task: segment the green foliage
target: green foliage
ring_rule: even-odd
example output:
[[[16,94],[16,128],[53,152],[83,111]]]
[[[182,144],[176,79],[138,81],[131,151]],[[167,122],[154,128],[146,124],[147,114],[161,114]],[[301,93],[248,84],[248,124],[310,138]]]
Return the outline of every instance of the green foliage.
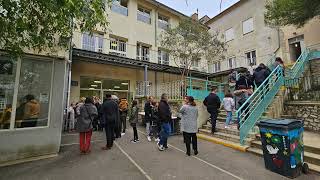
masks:
[[[209,63],[213,60],[220,56],[222,57],[222,54],[225,50],[225,46],[224,42],[219,41],[217,32],[212,34],[209,32],[207,27],[193,20],[189,19],[183,19],[176,28],[170,28],[165,32],[161,36],[161,47],[166,49],[170,55],[174,58],[176,64],[183,69],[182,72],[182,76],[187,75],[192,64],[192,60],[196,60],[201,58],[205,58]]]
[[[99,25],[105,31],[108,24],[106,17],[105,8],[112,0],[100,0],[0,0],[0,48],[8,52],[12,55],[20,55],[26,47],[27,48],[41,51],[45,49],[53,50],[58,47],[61,48],[67,48],[69,40],[72,35],[73,28],[77,28],[84,32],[84,31],[91,32]]]
[[[267,24],[274,25],[278,26],[293,25],[300,27],[301,27],[307,22],[311,19],[315,17],[319,17],[320,13],[320,0],[270,0],[269,2],[268,0],[266,7],[267,11],[265,14],[265,19]]]

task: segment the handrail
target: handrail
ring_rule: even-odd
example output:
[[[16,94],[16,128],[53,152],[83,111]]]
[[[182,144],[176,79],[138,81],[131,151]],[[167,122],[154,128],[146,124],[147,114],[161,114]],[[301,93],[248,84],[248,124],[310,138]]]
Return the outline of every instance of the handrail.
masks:
[[[283,71],[282,67],[278,65],[265,80],[235,113],[238,118],[240,126],[240,144],[244,144],[246,138],[250,131],[254,126],[258,120],[260,118],[274,98],[283,83]]]

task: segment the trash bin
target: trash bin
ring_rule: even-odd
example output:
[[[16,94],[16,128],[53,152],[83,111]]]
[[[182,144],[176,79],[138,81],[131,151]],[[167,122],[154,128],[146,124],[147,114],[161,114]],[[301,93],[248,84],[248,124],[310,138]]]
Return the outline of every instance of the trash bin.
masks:
[[[304,157],[303,130],[303,121],[298,120],[284,119],[272,119],[260,121],[258,124],[260,130],[262,146],[264,157],[265,167],[273,172],[277,173],[290,178],[294,178],[300,175],[302,171],[307,173],[308,169],[308,165],[304,163],[303,159]]]

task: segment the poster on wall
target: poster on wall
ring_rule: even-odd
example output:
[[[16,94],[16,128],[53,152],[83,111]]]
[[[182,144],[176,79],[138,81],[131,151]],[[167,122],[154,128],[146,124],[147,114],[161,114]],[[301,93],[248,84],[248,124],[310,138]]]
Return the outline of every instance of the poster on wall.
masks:
[[[49,97],[49,95],[45,93],[41,94],[43,93],[40,93],[40,98],[39,99],[40,103],[48,103]]]

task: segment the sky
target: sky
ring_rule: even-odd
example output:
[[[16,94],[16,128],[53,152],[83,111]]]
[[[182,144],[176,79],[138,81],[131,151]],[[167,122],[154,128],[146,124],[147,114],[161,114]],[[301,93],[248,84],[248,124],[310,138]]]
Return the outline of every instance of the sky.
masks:
[[[187,4],[185,0],[156,0],[182,13],[189,16],[196,12],[197,8],[199,11],[199,18],[204,17],[202,16],[207,15],[211,18],[220,13],[220,0],[187,0]],[[222,11],[239,1],[240,0],[222,0]]]

